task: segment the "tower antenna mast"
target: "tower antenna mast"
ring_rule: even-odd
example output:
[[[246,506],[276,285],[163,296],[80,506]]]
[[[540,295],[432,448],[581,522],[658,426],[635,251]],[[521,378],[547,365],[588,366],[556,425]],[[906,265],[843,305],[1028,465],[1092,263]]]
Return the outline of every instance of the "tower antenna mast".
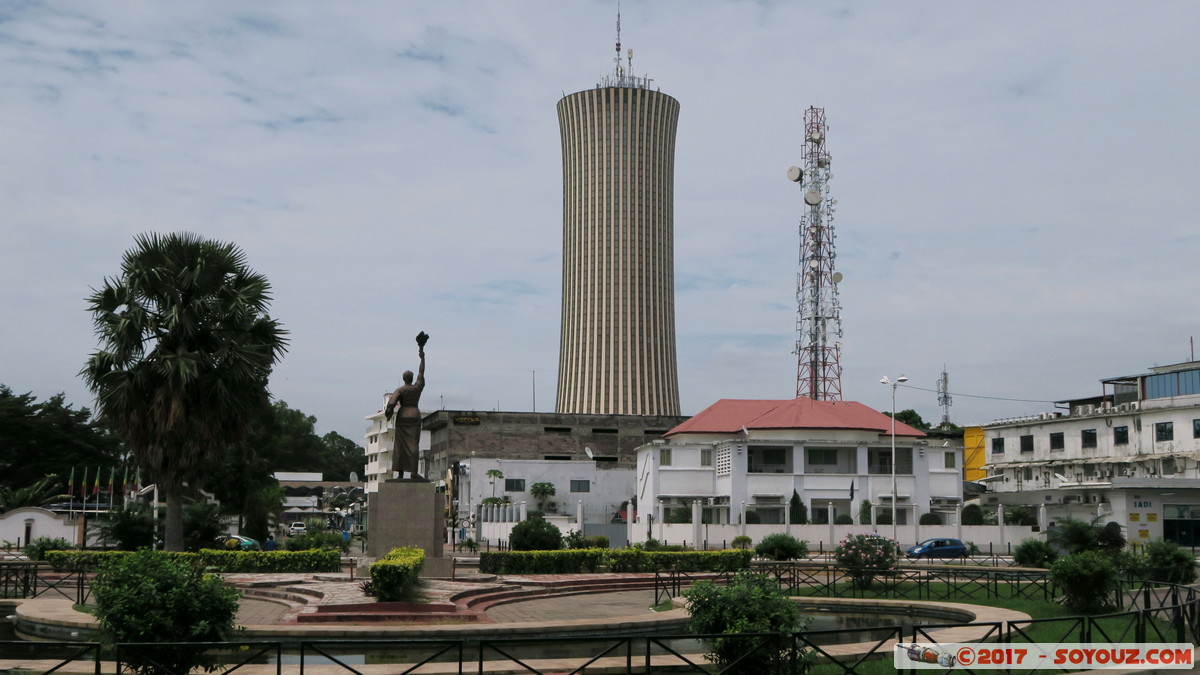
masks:
[[[952,398],[949,392],[948,374],[944,366],[940,377],[938,381],[938,402],[942,409],[943,413],[941,427],[949,427],[951,423],[949,416],[949,409],[952,404]]]
[[[829,188],[831,157],[826,148],[827,125],[824,108],[809,107],[804,113],[803,167],[788,168],[788,179],[801,185],[805,207],[800,222],[800,271],[797,276],[797,297],[798,307],[796,353],[798,357],[796,396],[818,400],[841,401],[842,397],[840,352],[842,332],[838,286],[842,279],[841,273],[835,271],[836,250],[833,217],[837,201],[830,198]]]

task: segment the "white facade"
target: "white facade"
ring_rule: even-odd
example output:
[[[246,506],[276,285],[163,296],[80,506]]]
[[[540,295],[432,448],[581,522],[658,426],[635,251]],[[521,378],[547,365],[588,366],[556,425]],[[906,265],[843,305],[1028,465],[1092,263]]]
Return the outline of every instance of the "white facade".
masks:
[[[366,493],[378,492],[380,482],[393,478],[396,474],[392,469],[392,453],[394,446],[394,416],[391,421],[386,419],[382,408],[374,413],[365,417],[368,423],[365,433],[365,447],[366,463],[363,480]],[[425,459],[430,446],[430,432],[422,430],[419,442],[419,470],[422,475],[435,482],[439,480],[440,476],[426,476]],[[383,395],[383,406],[386,406],[388,394]]]
[[[789,504],[794,491],[806,507],[809,522],[827,523],[845,514],[860,524],[860,502],[871,500],[875,517],[892,510],[893,480],[890,437],[875,430],[845,429],[751,429],[735,435],[702,433],[675,434],[639,448],[637,474],[637,524],[631,536],[641,542],[663,521],[677,521],[690,510],[690,520],[716,525],[756,524],[786,526],[790,522]],[[920,515],[932,511],[940,513],[946,523],[955,522],[955,511],[961,503],[961,447],[930,447],[928,440],[910,437],[896,437],[895,491],[899,525],[916,522]]]
[[[491,459],[474,457],[461,463],[461,472],[456,483],[459,518],[468,518],[475,513],[477,520],[498,519],[502,522],[518,522],[523,511],[538,510],[539,504],[529,491],[535,483],[548,482],[555,486],[556,494],[546,499],[541,509],[549,516],[562,515],[578,530],[580,516],[583,523],[609,523],[619,520],[622,505],[633,493],[635,481],[633,469],[604,468],[602,464],[590,461],[517,460]],[[482,502],[492,496],[507,503],[493,510],[481,510]],[[503,478],[494,479],[487,475],[489,470],[501,471]]]
[[[984,503],[1028,506],[1037,510],[1042,527],[1063,516],[1087,520],[1098,517],[1124,526],[1127,538],[1136,544],[1163,537],[1189,546],[1200,543],[1200,362],[1157,368],[1148,374],[1104,380],[1105,394],[1099,397],[1065,402],[1067,410],[1022,418],[996,421],[983,426],[986,443],[989,494]]]

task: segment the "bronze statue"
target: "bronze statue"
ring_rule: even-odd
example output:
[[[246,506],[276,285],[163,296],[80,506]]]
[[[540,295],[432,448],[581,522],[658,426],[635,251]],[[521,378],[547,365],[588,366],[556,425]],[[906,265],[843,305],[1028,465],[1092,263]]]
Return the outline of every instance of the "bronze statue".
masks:
[[[418,474],[419,444],[421,429],[421,416],[418,406],[421,394],[425,386],[424,374],[425,364],[424,347],[430,337],[423,330],[416,337],[420,362],[415,382],[412,371],[405,371],[403,375],[404,385],[398,388],[389,396],[385,410],[385,418],[389,420],[396,414],[392,463],[392,470],[399,472],[397,479],[404,479],[404,472],[409,472],[413,480],[426,480]]]

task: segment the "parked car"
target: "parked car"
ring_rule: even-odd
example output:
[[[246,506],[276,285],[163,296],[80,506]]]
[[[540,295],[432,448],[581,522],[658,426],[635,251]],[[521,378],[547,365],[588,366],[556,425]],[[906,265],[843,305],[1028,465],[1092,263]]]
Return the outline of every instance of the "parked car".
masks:
[[[967,552],[967,548],[961,540],[940,538],[938,539],[930,539],[908,549],[906,553],[907,557],[916,559],[925,558],[957,558],[964,557]]]
[[[218,548],[228,550],[262,550],[260,543],[255,539],[240,535],[227,534],[218,536],[215,540]]]
[[[301,521],[297,521],[290,524],[288,532],[291,536],[307,534],[307,528],[305,523]]]

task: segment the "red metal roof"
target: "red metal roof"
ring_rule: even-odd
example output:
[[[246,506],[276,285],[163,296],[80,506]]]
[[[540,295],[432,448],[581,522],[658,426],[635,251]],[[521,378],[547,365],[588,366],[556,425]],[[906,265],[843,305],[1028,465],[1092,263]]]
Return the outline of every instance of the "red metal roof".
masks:
[[[722,399],[669,431],[666,436],[688,433],[730,434],[753,429],[842,429],[875,431],[885,434],[891,434],[891,418],[860,403],[849,401],[821,401],[801,397],[789,400],[764,400]],[[896,436],[923,437],[924,433],[901,422],[895,422]]]

